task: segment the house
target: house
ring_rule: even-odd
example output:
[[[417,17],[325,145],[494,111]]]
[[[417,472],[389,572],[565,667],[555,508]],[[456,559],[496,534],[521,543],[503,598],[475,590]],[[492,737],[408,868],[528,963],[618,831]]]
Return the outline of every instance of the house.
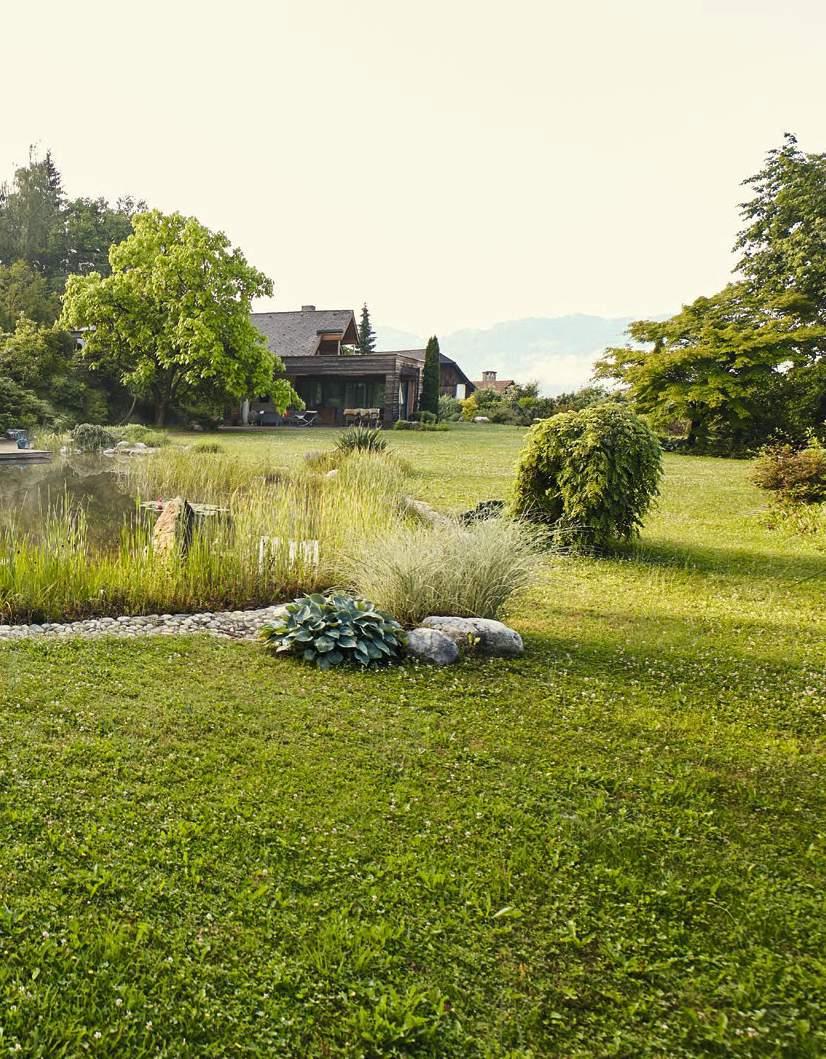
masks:
[[[338,426],[345,423],[344,411],[351,409],[378,409],[380,422],[387,427],[417,411],[421,389],[425,349],[402,350],[362,354],[358,348],[358,332],[353,310],[320,310],[312,305],[304,305],[299,311],[252,313],[252,320],[267,340],[270,350],[282,359],[287,377],[308,408],[318,413],[319,425]],[[243,425],[256,421],[263,425],[278,425],[282,420],[266,394],[243,402],[236,422]],[[464,396],[472,392],[473,384],[452,359],[442,356],[440,393]]]
[[[515,380],[511,379],[498,380],[496,371],[489,370],[482,372],[482,379],[474,382],[473,387],[479,390],[494,390],[498,393],[503,393],[511,387],[515,385]]]

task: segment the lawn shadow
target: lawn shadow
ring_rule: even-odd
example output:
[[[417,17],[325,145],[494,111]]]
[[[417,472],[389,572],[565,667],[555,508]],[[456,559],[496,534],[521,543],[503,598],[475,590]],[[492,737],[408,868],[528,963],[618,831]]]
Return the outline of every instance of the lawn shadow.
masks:
[[[615,549],[605,557],[629,560],[643,565],[741,577],[758,578],[792,584],[821,580],[826,587],[826,554],[789,554],[778,551],[759,550],[753,546],[746,548],[732,548],[721,546],[674,545],[655,541],[638,541]]]

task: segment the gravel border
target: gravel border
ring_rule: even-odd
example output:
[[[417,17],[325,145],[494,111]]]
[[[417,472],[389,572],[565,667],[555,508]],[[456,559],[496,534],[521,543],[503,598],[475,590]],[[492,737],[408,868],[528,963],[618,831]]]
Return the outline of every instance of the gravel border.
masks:
[[[203,633],[224,638],[249,640],[257,638],[262,627],[285,614],[285,604],[250,610],[215,612],[206,612],[194,614],[158,614],[98,618],[68,623],[52,623],[21,625],[0,625],[0,643],[14,642],[25,639],[63,639],[74,637],[88,639],[106,637],[126,638]]]

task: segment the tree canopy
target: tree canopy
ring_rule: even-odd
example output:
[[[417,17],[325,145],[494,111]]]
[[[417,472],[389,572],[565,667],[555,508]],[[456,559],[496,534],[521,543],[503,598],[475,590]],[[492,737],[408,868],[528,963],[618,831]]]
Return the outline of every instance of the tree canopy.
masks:
[[[775,432],[799,437],[811,428],[823,429],[826,407],[826,156],[801,153],[793,136],[787,135],[782,147],[769,153],[763,168],[743,183],[754,193],[740,208],[745,223],[736,241],[740,278],[713,296],[698,298],[667,321],[637,321],[628,329],[635,346],[608,349],[596,367],[595,377],[618,380],[637,409],[661,426],[677,420],[685,424],[688,444],[694,448],[738,449],[759,444]]]
[[[254,393],[269,393],[277,407],[284,408],[297,399],[287,381],[274,376],[284,366],[269,350],[264,339],[250,319],[251,299],[272,294],[272,281],[249,264],[223,233],[212,232],[193,218],[153,211],[134,216],[132,235],[109,250],[110,274],[73,275],[67,283],[61,325],[86,332],[83,354],[91,363],[114,366],[130,392],[151,399],[157,425],[163,425],[171,405],[239,398]]]

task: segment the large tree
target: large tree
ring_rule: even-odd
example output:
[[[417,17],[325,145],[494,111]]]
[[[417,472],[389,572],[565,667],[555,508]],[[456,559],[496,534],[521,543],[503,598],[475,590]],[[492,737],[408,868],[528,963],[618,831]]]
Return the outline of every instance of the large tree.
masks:
[[[637,321],[630,326],[628,333],[637,346],[609,349],[595,369],[596,378],[615,378],[627,386],[636,409],[663,427],[674,421],[685,422],[690,447],[714,445],[737,448],[762,441],[772,430],[781,428],[795,366],[807,364],[808,350],[825,340],[826,328],[816,323],[802,325],[788,304],[784,313],[776,303],[760,301],[746,283],[731,284],[713,298],[700,297],[667,321]]]
[[[108,249],[131,233],[131,216],[146,209],[146,203],[125,196],[112,205],[102,198],[84,198],[68,199],[63,189],[61,176],[50,153],[41,158],[32,149],[28,164],[17,169],[12,180],[0,186],[0,265],[10,267],[16,262],[23,262],[46,281],[44,305],[52,294],[62,292],[67,276],[73,273],[97,271],[104,275],[109,273]],[[50,323],[58,312],[52,298]]]
[[[153,402],[156,425],[163,425],[172,406],[182,407],[215,397],[240,398],[256,393],[270,393],[276,406],[284,409],[297,398],[286,380],[275,376],[282,366],[250,319],[251,299],[272,294],[272,282],[250,264],[222,233],[212,232],[195,219],[152,211],[132,217],[133,234],[109,250],[111,274],[74,275],[68,278],[61,325],[85,331],[84,356],[93,363],[115,366],[125,386],[134,394]]]
[[[61,309],[59,295],[49,289],[48,280],[24,260],[15,260],[9,265],[0,265],[0,331],[11,331],[20,317],[25,317],[40,324],[47,324],[53,322]]]
[[[826,355],[826,155],[801,153],[793,136],[787,136],[782,147],[769,153],[764,168],[744,182],[754,195],[740,207],[745,224],[737,240],[739,280],[712,297],[698,298],[668,321],[637,321],[628,330],[635,347],[608,349],[596,369],[597,377],[618,379],[637,408],[661,422],[678,419],[687,423],[689,444],[740,447],[762,442],[775,430],[799,435],[808,428],[823,428],[826,409],[824,382]]]
[[[375,352],[376,336],[372,327],[369,310],[366,301],[362,307],[358,332],[359,347],[362,354]]]
[[[440,350],[437,336],[432,336],[427,343],[423,372],[420,405],[420,410],[438,415],[441,370],[440,367]]]

